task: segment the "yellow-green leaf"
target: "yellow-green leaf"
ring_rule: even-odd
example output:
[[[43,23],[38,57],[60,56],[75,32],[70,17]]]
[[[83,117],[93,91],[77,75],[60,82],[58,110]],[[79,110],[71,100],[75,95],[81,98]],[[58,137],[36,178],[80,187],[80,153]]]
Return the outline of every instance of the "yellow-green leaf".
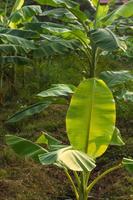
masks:
[[[116,111],[115,110],[115,103],[111,91],[103,81],[95,78],[90,78],[92,79],[85,80],[80,84],[73,96],[68,110],[66,122],[67,131],[70,142],[73,147],[86,153],[93,158],[100,156],[105,152],[112,138],[113,133],[115,126]]]

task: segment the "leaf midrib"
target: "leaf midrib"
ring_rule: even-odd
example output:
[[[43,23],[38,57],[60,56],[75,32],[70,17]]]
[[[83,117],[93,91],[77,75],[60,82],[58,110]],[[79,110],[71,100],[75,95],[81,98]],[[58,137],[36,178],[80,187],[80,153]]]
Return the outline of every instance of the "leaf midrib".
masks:
[[[89,154],[88,153],[89,140],[90,136],[91,124],[92,117],[90,116],[92,116],[93,108],[94,96],[94,92],[93,92],[95,88],[95,81],[97,80],[93,79],[92,78],[93,82],[93,85],[91,91],[92,91],[91,94],[92,94],[91,97],[91,106],[88,119],[88,124],[87,131],[86,142],[85,153]]]

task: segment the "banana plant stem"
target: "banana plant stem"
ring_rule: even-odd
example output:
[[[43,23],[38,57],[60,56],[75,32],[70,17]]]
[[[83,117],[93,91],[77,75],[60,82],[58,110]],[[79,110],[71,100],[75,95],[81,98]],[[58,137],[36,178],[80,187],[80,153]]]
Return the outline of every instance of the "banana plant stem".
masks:
[[[79,190],[79,200],[87,200],[88,199],[87,186],[90,173],[82,172],[81,171],[81,175],[80,178],[81,182]]]
[[[93,42],[91,40],[92,52],[92,57],[90,69],[90,78],[91,78],[95,77],[95,73],[97,61],[97,48]],[[99,8],[100,2],[100,0],[98,0],[97,6],[96,9],[95,17],[94,22],[94,29],[98,28],[97,27],[97,16]]]
[[[95,73],[97,61],[97,49],[92,43],[92,58],[90,70],[90,78],[91,78],[95,77]]]
[[[100,3],[100,0],[98,0],[97,6],[96,9],[95,18],[94,23],[94,27],[96,30],[97,26],[97,17]]]
[[[72,179],[72,178],[69,173],[67,169],[65,168],[64,170],[67,177],[71,185],[76,197],[76,200],[79,200],[79,195],[76,187],[73,180]]]
[[[77,183],[78,188],[80,188],[81,182],[77,172],[75,171],[73,171],[74,176]]]
[[[119,165],[115,166],[112,167],[107,170],[100,175],[92,181],[88,187],[87,188],[87,194],[88,192],[88,195],[91,190],[95,185],[95,183],[96,185],[98,181],[105,177],[105,176],[113,171],[117,170],[118,169],[122,168],[122,164],[120,163]]]

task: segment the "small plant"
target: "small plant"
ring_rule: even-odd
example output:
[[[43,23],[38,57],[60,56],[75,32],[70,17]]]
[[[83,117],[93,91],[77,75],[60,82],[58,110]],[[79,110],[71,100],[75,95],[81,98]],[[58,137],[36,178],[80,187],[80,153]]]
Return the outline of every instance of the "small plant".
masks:
[[[15,152],[22,156],[25,156],[33,159],[38,162],[44,165],[53,165],[60,168],[64,171],[70,182],[70,184],[74,192],[76,200],[87,200],[92,189],[99,180],[103,178],[111,172],[123,167],[127,169],[131,172],[133,172],[133,159],[123,158],[122,162],[118,163],[114,166],[112,166],[93,180],[89,185],[88,182],[92,171],[96,166],[96,158],[102,155],[106,150],[109,144],[114,145],[124,145],[119,130],[115,126],[115,120],[116,116],[115,109],[115,103],[111,91],[103,81],[95,78],[90,78],[82,81],[76,90],[71,100],[70,106],[67,113],[66,122],[66,128],[70,144],[71,145],[63,145],[62,142],[49,135],[46,133],[42,133],[35,143],[20,137],[11,135],[6,135],[6,141],[8,145],[10,145]],[[43,148],[40,144],[44,144],[47,145],[47,148]],[[73,171],[73,176],[69,171]]]

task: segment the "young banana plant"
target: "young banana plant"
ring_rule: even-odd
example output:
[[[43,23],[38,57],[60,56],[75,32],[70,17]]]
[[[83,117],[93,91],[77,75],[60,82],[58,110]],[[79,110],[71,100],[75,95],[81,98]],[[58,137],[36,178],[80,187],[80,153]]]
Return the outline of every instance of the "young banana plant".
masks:
[[[63,145],[62,142],[54,138],[46,133],[42,133],[35,143],[20,137],[13,135],[6,135],[6,142],[17,154],[31,158],[37,162],[41,163],[43,165],[53,165],[62,169],[65,173],[69,181],[75,195],[76,200],[87,200],[92,189],[95,185],[100,180],[110,173],[120,168],[124,167],[132,173],[133,173],[133,159],[123,158],[123,160],[112,166],[108,169],[95,178],[94,180],[90,182],[90,178],[92,170],[96,167],[96,159],[100,156],[105,152],[109,145],[124,145],[119,130],[115,127],[116,115],[115,102],[112,93],[106,84],[102,80],[95,78],[90,78],[81,82],[77,89],[72,97],[70,105],[67,113],[66,120],[66,129],[69,140],[70,145]],[[43,144],[48,148],[44,148],[40,145]],[[74,173],[70,173],[71,170]]]
[[[133,15],[133,0],[130,1],[122,5],[116,9],[110,12],[110,3],[104,3],[99,0],[95,0],[89,1],[89,5],[92,11],[93,9],[91,20],[86,13],[80,10],[80,5],[74,1],[68,0],[69,1],[60,0],[62,1],[50,0],[47,1],[43,0],[34,0],[42,5],[47,5],[54,8],[47,11],[42,12],[41,15],[43,17],[48,16],[46,17],[54,18],[55,23],[47,22],[35,23],[31,22],[25,24],[25,30],[27,29],[33,31],[37,30],[45,39],[49,39],[49,43],[53,40],[56,41],[60,39],[66,42],[71,41],[77,41],[79,49],[83,52],[88,61],[88,66],[85,66],[84,70],[85,78],[88,78],[96,76],[96,70],[98,67],[98,61],[103,54],[114,51],[117,53],[121,50],[125,50],[125,46],[122,39],[114,34],[113,23],[118,21],[121,17],[128,18]],[[40,112],[50,105],[53,104],[59,104],[58,99],[66,98],[67,96],[71,96],[74,92],[76,87],[71,85],[59,84],[51,86],[53,87],[38,94],[40,100],[40,96],[42,101],[39,101],[35,104],[20,111],[11,116],[7,121],[7,123],[11,123],[16,122],[26,117]],[[116,86],[123,85],[129,81],[133,81],[133,75],[128,71],[110,71],[102,72],[99,76],[109,87],[116,96]],[[133,93],[130,91],[126,92],[126,98],[127,98],[133,101]],[[125,98],[119,94],[118,97],[115,98]],[[61,22],[59,25],[59,21]]]

